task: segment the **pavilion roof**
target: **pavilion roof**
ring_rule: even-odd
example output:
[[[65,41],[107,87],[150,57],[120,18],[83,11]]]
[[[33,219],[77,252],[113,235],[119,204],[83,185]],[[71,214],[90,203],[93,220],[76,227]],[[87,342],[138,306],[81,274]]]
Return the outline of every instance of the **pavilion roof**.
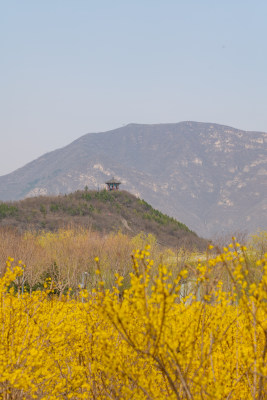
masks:
[[[109,184],[121,184],[121,182],[120,182],[113,177],[113,178],[106,182],[104,183]]]

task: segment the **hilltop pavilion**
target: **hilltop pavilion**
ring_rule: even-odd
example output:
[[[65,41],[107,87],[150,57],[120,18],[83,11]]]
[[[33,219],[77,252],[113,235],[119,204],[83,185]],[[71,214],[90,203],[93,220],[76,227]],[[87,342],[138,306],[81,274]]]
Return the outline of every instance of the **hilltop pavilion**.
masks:
[[[120,182],[113,177],[112,179],[104,183],[106,183],[108,187],[109,192],[110,191],[117,190],[119,190],[119,185],[122,183]]]

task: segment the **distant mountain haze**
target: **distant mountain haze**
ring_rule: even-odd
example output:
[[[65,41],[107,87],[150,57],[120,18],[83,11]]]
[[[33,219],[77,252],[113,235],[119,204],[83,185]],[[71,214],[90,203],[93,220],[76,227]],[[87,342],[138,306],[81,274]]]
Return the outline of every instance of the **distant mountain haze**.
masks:
[[[267,227],[267,191],[266,187],[267,165],[266,145],[267,133],[244,131],[216,124],[192,122],[181,122],[173,124],[159,124],[153,125],[131,124],[108,132],[87,134],[65,147],[46,154],[10,174],[0,177],[0,197],[2,201],[19,199],[40,195],[53,195],[73,192],[86,186],[90,189],[101,189],[105,187],[105,182],[114,176],[122,183],[120,187],[147,201],[154,207],[184,223],[192,230],[203,236],[208,237],[217,233],[226,233],[240,231],[253,232]]]

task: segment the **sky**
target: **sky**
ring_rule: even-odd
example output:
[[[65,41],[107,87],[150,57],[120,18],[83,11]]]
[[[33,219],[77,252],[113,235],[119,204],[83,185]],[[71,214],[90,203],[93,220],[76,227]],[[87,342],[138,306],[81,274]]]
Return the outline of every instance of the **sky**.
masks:
[[[106,131],[132,123],[170,123],[190,120],[223,124],[246,130],[267,131],[267,0],[261,0],[47,0],[0,0],[0,144],[0,176],[13,171],[45,153],[64,146],[87,133]]]

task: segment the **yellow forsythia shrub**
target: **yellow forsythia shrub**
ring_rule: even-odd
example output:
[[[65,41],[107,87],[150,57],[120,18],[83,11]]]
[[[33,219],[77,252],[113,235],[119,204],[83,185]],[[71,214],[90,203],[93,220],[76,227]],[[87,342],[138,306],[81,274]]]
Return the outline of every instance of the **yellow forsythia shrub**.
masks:
[[[72,297],[71,289],[65,296],[57,297],[53,292],[53,284],[49,290],[29,293],[15,292],[11,283],[24,272],[22,266],[12,267],[12,260],[8,261],[7,271],[0,281],[0,399],[7,399],[170,399],[264,399],[267,392],[267,257],[258,260],[253,270],[247,261],[245,248],[240,250],[236,243],[220,254],[210,255],[205,263],[198,262],[193,279],[185,268],[180,270],[175,277],[166,265],[154,266],[149,257],[148,248],[133,255],[133,267],[130,286],[122,292],[123,277],[115,273],[113,290],[106,290],[101,274],[101,262],[96,258],[99,289],[88,292],[82,287],[77,298]],[[192,291],[185,297],[181,297],[181,289],[187,284]]]

